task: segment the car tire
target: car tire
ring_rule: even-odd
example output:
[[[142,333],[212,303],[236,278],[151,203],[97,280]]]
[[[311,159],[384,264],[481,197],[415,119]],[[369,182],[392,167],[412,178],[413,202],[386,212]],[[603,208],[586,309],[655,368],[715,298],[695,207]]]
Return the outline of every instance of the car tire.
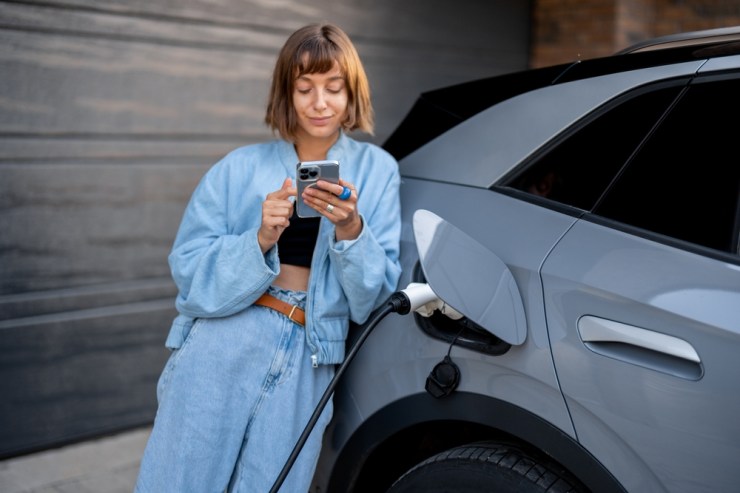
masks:
[[[536,459],[517,448],[510,445],[490,443],[481,443],[457,447],[438,454],[418,464],[408,471],[393,484],[387,493],[441,493],[445,492],[466,493],[495,491],[501,493],[572,493],[589,491],[582,487],[563,469]]]

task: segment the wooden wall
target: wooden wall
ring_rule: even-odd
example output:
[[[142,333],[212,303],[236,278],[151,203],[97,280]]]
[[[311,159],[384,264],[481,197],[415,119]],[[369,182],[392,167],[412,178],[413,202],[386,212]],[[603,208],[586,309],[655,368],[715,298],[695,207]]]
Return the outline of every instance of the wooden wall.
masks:
[[[306,23],[327,20],[340,24],[355,40],[371,81],[377,118],[376,136],[356,136],[382,144],[422,91],[527,67],[530,3],[517,0],[452,2],[441,0],[328,0],[271,2],[235,0],[48,0],[44,1],[0,1],[0,401],[0,458],[15,455],[149,423],[155,414],[155,382],[168,354],[162,344],[174,313],[172,285],[166,259],[186,201],[204,171],[231,148],[271,138],[262,121],[268,84],[276,53],[290,32]]]

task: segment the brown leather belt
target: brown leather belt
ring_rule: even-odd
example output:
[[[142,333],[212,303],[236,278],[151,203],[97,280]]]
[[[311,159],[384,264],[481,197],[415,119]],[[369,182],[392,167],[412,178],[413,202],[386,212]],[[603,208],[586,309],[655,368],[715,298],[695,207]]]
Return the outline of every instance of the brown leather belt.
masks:
[[[281,313],[294,322],[302,326],[305,326],[305,311],[296,305],[292,305],[266,293],[254,302],[254,304],[267,307],[277,311]]]

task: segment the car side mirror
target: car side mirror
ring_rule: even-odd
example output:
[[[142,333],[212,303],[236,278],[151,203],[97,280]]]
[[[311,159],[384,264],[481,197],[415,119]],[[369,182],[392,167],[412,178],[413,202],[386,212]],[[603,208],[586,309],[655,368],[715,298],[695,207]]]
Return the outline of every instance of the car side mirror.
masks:
[[[413,214],[413,229],[421,266],[427,282],[436,295],[454,309],[510,345],[521,345],[527,336],[525,314],[522,299],[512,273],[499,257],[474,239],[445,220],[430,211],[419,209]]]

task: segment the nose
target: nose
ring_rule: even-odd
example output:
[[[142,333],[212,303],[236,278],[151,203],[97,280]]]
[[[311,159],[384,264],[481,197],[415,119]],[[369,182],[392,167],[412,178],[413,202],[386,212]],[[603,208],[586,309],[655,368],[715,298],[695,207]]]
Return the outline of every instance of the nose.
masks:
[[[327,106],[326,101],[324,95],[321,91],[317,91],[315,92],[316,96],[314,102],[314,108],[319,111],[326,109]]]

